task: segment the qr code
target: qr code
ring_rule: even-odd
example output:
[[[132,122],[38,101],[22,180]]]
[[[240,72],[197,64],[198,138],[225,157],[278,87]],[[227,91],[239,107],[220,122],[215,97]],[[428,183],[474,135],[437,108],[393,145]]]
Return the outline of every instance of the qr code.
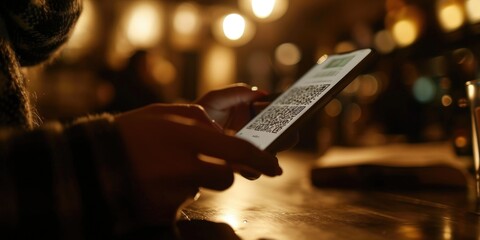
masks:
[[[248,126],[247,125],[247,129],[266,132],[271,133],[277,133],[285,126],[307,106],[272,106],[264,111],[259,118]]]
[[[312,103],[316,97],[323,93],[330,85],[331,84],[320,84],[316,85],[313,85],[297,87],[293,88],[284,96],[277,102],[277,104],[288,105],[308,105]]]

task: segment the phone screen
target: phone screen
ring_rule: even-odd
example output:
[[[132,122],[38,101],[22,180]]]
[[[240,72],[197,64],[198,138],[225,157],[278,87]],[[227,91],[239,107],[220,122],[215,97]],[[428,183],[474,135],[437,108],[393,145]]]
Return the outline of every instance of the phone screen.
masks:
[[[365,62],[372,54],[372,49],[363,49],[351,52],[322,57],[319,62],[297,81],[240,130],[236,135],[252,143],[262,150],[267,149],[277,138],[283,134],[297,122],[303,118],[307,113],[311,113],[327,104],[330,100],[352,81],[358,74],[365,64],[360,64]]]

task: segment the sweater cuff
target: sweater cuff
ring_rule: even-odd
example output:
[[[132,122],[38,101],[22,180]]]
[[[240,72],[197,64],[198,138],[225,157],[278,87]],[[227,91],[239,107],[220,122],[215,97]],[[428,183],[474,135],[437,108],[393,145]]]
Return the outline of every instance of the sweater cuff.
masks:
[[[0,136],[0,162],[1,166],[0,179],[0,203],[0,213],[1,228],[16,238],[30,238],[35,237],[40,238],[58,236],[69,238],[80,235],[81,231],[79,227],[80,207],[77,192],[77,185],[72,166],[69,160],[70,153],[62,134],[62,126],[58,123],[50,123],[32,131],[20,131],[13,129],[2,129]]]
[[[113,233],[115,235],[122,235],[135,229],[136,220],[133,208],[133,203],[130,166],[124,150],[124,145],[118,131],[113,122],[114,118],[112,115],[104,114],[97,116],[91,116],[77,120],[76,122],[65,130],[67,137],[69,140],[74,158],[74,163],[77,174],[82,195],[82,200],[84,207],[84,224],[88,228],[87,232],[97,235],[103,235],[108,236]],[[109,227],[106,223],[111,223]]]

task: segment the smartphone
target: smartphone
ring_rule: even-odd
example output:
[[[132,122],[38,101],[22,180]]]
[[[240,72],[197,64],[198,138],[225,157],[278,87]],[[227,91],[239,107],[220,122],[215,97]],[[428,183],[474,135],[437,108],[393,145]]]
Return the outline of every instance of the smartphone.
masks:
[[[375,54],[373,49],[361,49],[354,51],[345,53],[323,56],[311,69],[256,116],[237,133],[237,137],[247,140],[262,150],[273,150],[281,136],[286,135],[298,129],[302,123],[318,110],[322,108],[331,100],[366,68],[372,61]]]

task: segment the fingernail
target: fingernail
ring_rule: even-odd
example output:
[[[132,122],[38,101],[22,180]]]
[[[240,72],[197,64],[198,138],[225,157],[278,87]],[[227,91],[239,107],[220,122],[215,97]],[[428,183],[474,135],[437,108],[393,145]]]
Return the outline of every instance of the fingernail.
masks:
[[[260,176],[260,175],[249,173],[251,172],[245,171],[240,171],[240,174],[245,178],[249,180],[255,180],[259,178]]]
[[[252,86],[251,89],[252,92],[256,92],[260,93],[264,95],[268,95],[269,94],[268,91],[264,90],[265,89],[260,89],[256,86]]]
[[[277,166],[275,173],[277,176],[284,174],[283,173],[283,169],[279,166]]]

